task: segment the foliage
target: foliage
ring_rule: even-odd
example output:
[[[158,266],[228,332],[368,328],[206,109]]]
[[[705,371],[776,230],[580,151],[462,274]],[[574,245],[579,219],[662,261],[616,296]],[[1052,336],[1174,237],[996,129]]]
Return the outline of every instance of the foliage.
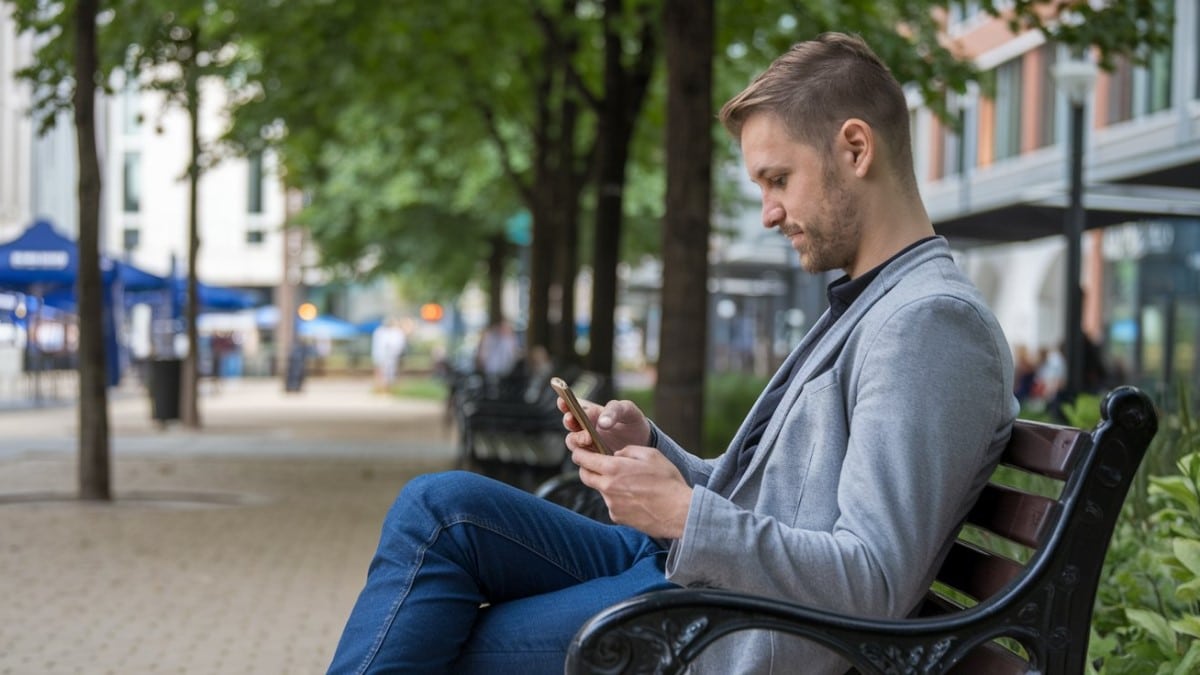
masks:
[[[1193,673],[1200,669],[1200,424],[1191,416],[1187,393],[1181,389],[1179,413],[1164,416],[1119,521],[1105,561],[1105,571],[1097,596],[1089,647],[1090,671],[1102,675],[1123,675],[1129,673]],[[1138,482],[1149,488],[1137,491]],[[1163,468],[1173,463],[1173,470]]]
[[[1126,56],[1136,62],[1144,62],[1154,51],[1170,46],[1174,19],[1169,2],[1162,0],[1123,0],[1119,2],[1096,2],[1073,0],[1055,3],[1059,6],[1050,12],[1046,0],[982,0],[981,7],[994,15],[1007,17],[1014,33],[1027,29],[1041,30],[1048,38],[1070,45],[1090,45],[1095,47],[1102,67],[1111,71],[1118,56]],[[960,4],[966,4],[966,0],[955,0]]]

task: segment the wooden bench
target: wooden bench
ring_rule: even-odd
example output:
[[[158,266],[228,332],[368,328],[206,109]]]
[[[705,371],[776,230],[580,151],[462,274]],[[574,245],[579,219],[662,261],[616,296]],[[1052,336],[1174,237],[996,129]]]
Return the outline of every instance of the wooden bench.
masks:
[[[1130,386],[1112,391],[1101,405],[1102,422],[1091,432],[1018,419],[1001,464],[1062,482],[1058,497],[1046,497],[991,482],[982,492],[944,563],[924,603],[910,618],[883,620],[849,617],[776,600],[720,590],[676,589],[646,594],[611,607],[589,621],[570,644],[567,673],[679,673],[713,641],[732,632],[750,629],[777,630],[807,638],[838,652],[861,673],[1084,673],[1092,610],[1106,550],[1131,481],[1157,428],[1156,411],[1146,395]],[[1027,546],[1029,557],[1024,564],[1000,553]]]
[[[477,396],[465,398],[459,406],[458,423],[461,467],[471,469],[528,490],[533,490],[538,484],[562,470],[567,455],[561,414],[556,405],[557,396],[547,382],[521,379],[501,383],[491,391],[483,388]],[[572,387],[581,398],[606,400],[606,379],[594,372],[580,371],[569,375]]]

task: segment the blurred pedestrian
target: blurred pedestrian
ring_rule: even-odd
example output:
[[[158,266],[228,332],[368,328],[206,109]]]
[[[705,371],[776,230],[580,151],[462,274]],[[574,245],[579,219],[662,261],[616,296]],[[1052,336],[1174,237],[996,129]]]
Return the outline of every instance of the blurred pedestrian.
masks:
[[[487,378],[496,379],[503,377],[511,372],[521,356],[521,349],[516,335],[510,323],[506,319],[502,318],[493,323],[482,335],[476,353],[476,370]]]
[[[401,357],[406,347],[407,338],[402,328],[397,320],[390,318],[380,324],[372,334],[371,355],[372,361],[375,371],[377,390],[385,391],[390,389],[396,382]]]

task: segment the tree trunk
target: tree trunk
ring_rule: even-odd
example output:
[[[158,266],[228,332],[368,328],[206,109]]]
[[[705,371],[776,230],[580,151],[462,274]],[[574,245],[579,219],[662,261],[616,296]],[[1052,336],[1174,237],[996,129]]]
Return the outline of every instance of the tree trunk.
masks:
[[[533,196],[535,203],[530,203],[532,240],[531,238],[529,274],[530,281],[529,296],[529,305],[526,330],[526,346],[540,345],[549,348],[549,294],[553,267],[552,263],[555,249],[555,230],[551,221],[549,210],[544,204],[548,201],[543,193]]]
[[[579,111],[577,103],[565,82],[565,73],[561,73],[563,78],[557,142],[554,149],[555,183],[555,223],[558,231],[554,281],[557,297],[551,308],[551,335],[550,352],[560,364],[578,364],[579,358],[575,345],[575,287],[579,258],[579,206],[582,183],[575,166],[576,160],[575,133]]]
[[[708,245],[710,225],[712,141],[712,50],[714,32],[712,0],[666,0],[664,16],[668,87],[666,144],[667,168],[666,208],[663,226],[662,344],[671,346],[659,358],[655,405],[655,420],[678,442],[695,452],[702,452],[702,432],[707,316]]]
[[[547,193],[552,185],[553,168],[549,162],[553,122],[550,104],[553,94],[553,82],[551,74],[554,68],[555,54],[548,44],[542,55],[542,71],[537,81],[536,114],[536,126],[532,131],[534,139],[534,162],[532,186],[524,191],[531,218],[531,233],[529,279],[529,305],[526,329],[526,346],[540,345],[549,349],[550,339],[549,312],[549,298],[554,269],[553,261],[555,252],[557,232],[553,224],[553,197]]]
[[[487,265],[488,287],[489,301],[488,306],[489,326],[503,318],[503,291],[506,262],[508,258],[509,246],[504,233],[498,233],[491,238],[490,245],[491,249]]]
[[[188,170],[189,188],[186,323],[188,350],[183,366],[181,381],[181,416],[183,425],[192,428],[199,428],[201,424],[198,400],[199,386],[199,340],[197,321],[199,307],[198,292],[197,261],[200,244],[198,233],[198,185],[200,173],[199,156],[200,152],[199,121],[200,97],[197,66],[195,61],[198,42],[197,28],[193,26],[191,60],[186,66],[187,108],[190,120],[190,135],[191,155]]]
[[[629,69],[623,64],[623,37],[615,27],[622,14],[622,0],[605,0],[605,72],[604,99],[599,114],[597,140],[597,192],[594,228],[592,305],[588,368],[612,379],[614,368],[615,312],[617,300],[617,274],[623,225],[623,190],[635,122],[641,113],[657,50],[651,17],[646,17],[638,60]]]
[[[75,48],[74,73],[76,85],[73,98],[79,169],[78,198],[79,211],[78,256],[79,269],[76,285],[79,313],[79,487],[81,499],[111,500],[111,488],[106,363],[102,316],[104,297],[100,266],[99,225],[101,186],[95,127],[95,75],[98,65],[96,30],[97,0],[78,0],[75,13]]]

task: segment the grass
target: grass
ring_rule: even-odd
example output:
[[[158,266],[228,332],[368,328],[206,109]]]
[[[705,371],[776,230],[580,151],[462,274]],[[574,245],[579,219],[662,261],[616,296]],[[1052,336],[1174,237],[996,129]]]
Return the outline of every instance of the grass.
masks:
[[[391,389],[392,395],[401,398],[428,400],[444,400],[447,395],[447,387],[443,381],[430,375],[406,375],[400,377],[398,382]]]

